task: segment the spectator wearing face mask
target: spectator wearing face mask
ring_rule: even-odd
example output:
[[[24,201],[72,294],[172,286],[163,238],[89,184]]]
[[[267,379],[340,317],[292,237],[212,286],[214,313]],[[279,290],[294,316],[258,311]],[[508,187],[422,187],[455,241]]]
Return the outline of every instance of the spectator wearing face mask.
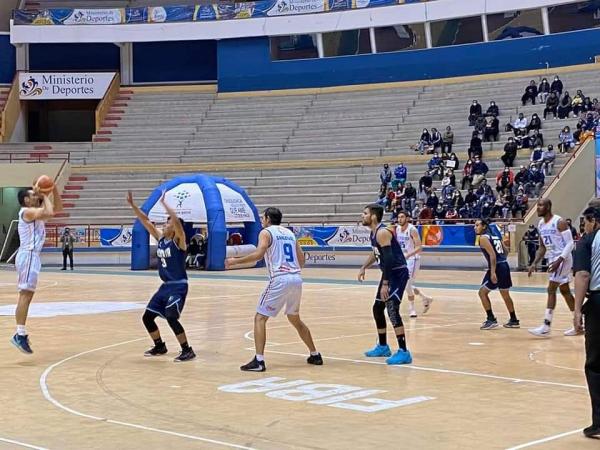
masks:
[[[552,82],[550,91],[558,93],[558,95],[561,95],[563,91],[563,84],[561,80],[559,78],[557,74],[554,78],[553,82]]]
[[[460,163],[458,159],[458,158],[454,152],[452,152],[449,157],[445,162],[445,167],[454,171],[458,170],[460,167]]]
[[[582,107],[582,112],[587,112],[594,111],[595,109],[590,97],[585,97],[584,100]]]
[[[433,151],[437,151],[442,148],[442,143],[443,141],[441,133],[435,128],[431,128],[431,144],[433,147]]]
[[[488,167],[480,158],[476,157],[474,161],[472,171],[473,178],[472,185],[477,188],[485,179],[486,175],[489,170]]]
[[[450,126],[447,126],[445,131],[442,137],[442,145],[441,149],[442,153],[449,153],[452,151],[452,147],[454,142],[454,133],[451,128]]]
[[[531,153],[530,158],[530,167],[534,167],[534,166],[538,169],[542,166],[543,158],[543,154],[542,147],[537,145]]]
[[[512,125],[508,126],[513,132],[515,136],[522,136],[526,134],[527,134],[527,129],[528,123],[527,118],[523,116],[525,115],[523,113],[519,113],[518,117],[515,120]]]
[[[497,173],[496,180],[496,191],[499,193],[508,189],[512,189],[514,181],[514,174],[509,167],[505,167],[505,168],[501,170]]]
[[[496,117],[500,115],[499,113],[499,109],[495,102],[496,101],[491,101],[489,106],[486,112],[486,116],[496,116]]]
[[[575,116],[578,116],[583,109],[584,96],[581,90],[577,90],[576,94],[573,98],[571,102],[571,104],[572,110]]]
[[[531,182],[531,173],[525,166],[521,165],[519,172],[515,175],[514,184],[518,187],[522,187],[525,193],[528,193],[530,188]]]
[[[556,92],[552,91],[548,97],[546,102],[546,106],[544,110],[544,120],[548,120],[547,119],[548,114],[552,113],[554,118],[556,118],[558,105],[559,105],[559,100]]]
[[[517,144],[513,137],[509,137],[507,144],[505,144],[504,149],[504,153],[500,159],[502,160],[503,164],[507,167],[511,167],[514,165],[514,161],[517,155],[517,148],[518,150]]]
[[[573,99],[570,96],[568,91],[565,91],[559,102],[557,111],[559,119],[563,119],[568,118],[572,110],[572,103]]]
[[[559,134],[559,140],[558,147],[561,154],[567,152],[575,147],[575,139],[573,135],[570,130],[570,127],[566,126],[561,131]]]
[[[420,195],[421,193],[422,197],[425,197],[427,191],[431,188],[433,183],[433,179],[429,172],[430,171],[425,171],[423,176],[420,178],[419,183],[419,193]]]
[[[531,180],[532,192],[535,197],[539,197],[544,185],[545,177],[542,170],[540,170],[534,165],[530,168],[531,174]]]
[[[537,113],[534,113],[531,119],[527,128],[528,131],[537,130],[539,131],[542,127],[542,122]]]
[[[407,169],[401,161],[398,166],[394,169],[394,179],[392,182],[392,187],[395,191],[397,189],[399,185],[404,185],[407,179],[408,173]]]
[[[538,93],[538,89],[535,81],[531,80],[529,85],[525,88],[525,92],[521,98],[522,104],[524,107],[526,105],[528,101],[531,101],[534,106],[536,104],[536,100]]]
[[[461,183],[461,188],[465,190],[465,186],[471,187],[473,179],[472,172],[472,161],[470,158],[466,163],[463,169],[463,177]]]
[[[416,189],[414,188],[410,182],[406,184],[404,192],[404,197],[402,200],[402,206],[403,210],[408,211],[412,211],[415,207],[416,203],[417,195]]]
[[[468,151],[469,159],[473,159],[476,157],[482,157],[483,150],[482,149],[482,141],[477,131],[473,131]]]
[[[538,86],[538,96],[540,103],[545,103],[548,96],[550,92],[551,88],[546,78],[545,79],[544,77]]]
[[[474,126],[477,119],[482,116],[482,108],[480,104],[479,104],[477,100],[473,100],[473,101],[470,107],[469,112],[468,120],[470,126]]]
[[[512,203],[511,207],[512,217],[517,219],[517,215],[521,214],[521,217],[524,217],[527,211],[528,207],[529,199],[523,187],[517,188],[517,193]]]
[[[496,116],[486,116],[486,122],[484,130],[484,142],[496,141],[498,140],[499,128],[499,121]]]
[[[392,172],[389,166],[389,164],[385,163],[381,171],[379,176],[380,178],[381,186],[386,188],[387,190],[388,185],[391,183],[392,179]]]
[[[437,208],[439,204],[439,199],[434,189],[430,189],[425,205],[433,211],[435,211]]]
[[[428,163],[428,170],[432,177],[437,176],[440,181],[443,176],[444,165],[442,159],[438,153],[434,153],[433,157],[431,159]]]
[[[544,144],[543,134],[538,131],[539,130],[534,130],[532,134],[527,136],[527,138],[523,140],[523,144],[522,147],[530,148],[534,148],[539,146],[543,146]]]
[[[551,175],[554,167],[554,162],[556,157],[555,152],[553,148],[553,145],[549,145],[542,153],[542,167],[545,175],[547,176]]]
[[[420,152],[422,156],[426,151],[429,152],[431,147],[431,134],[430,134],[428,129],[424,128],[418,142],[417,148],[416,150]]]

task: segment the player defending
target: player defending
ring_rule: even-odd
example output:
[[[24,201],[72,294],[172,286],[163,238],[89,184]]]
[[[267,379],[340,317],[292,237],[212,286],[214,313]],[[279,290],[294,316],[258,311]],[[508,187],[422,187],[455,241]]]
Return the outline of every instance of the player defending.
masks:
[[[395,236],[395,227],[385,227],[381,222],[383,215],[383,206],[372,204],[364,208],[362,215],[362,225],[371,228],[371,243],[373,250],[359,271],[358,278],[360,282],[364,281],[366,269],[378,260],[382,274],[373,306],[373,314],[377,328],[378,342],[376,346],[364,354],[368,357],[389,357],[386,361],[389,365],[408,364],[412,362],[412,355],[407,349],[403,323],[400,313],[400,303],[409,278],[406,261],[401,248]],[[384,312],[386,308],[394,329],[399,347],[398,351],[392,357],[390,348],[387,344],[387,326]]]
[[[508,251],[501,238],[493,233],[487,221],[479,219],[475,222],[475,232],[479,237],[479,245],[488,264],[488,269],[485,275],[478,293],[483,307],[487,314],[487,318],[480,328],[482,330],[490,330],[498,327],[498,323],[496,318],[493,313],[489,294],[491,290],[499,289],[501,295],[504,301],[510,315],[510,320],[503,325],[506,328],[520,328],[520,323],[516,315],[513,301],[510,295],[510,290],[512,283],[509,264],[506,258]]]
[[[158,242],[157,256],[159,260],[158,271],[163,283],[150,300],[143,315],[142,320],[144,325],[154,342],[154,346],[143,354],[148,357],[163,355],[168,351],[165,343],[161,337],[160,332],[155,320],[159,316],[165,319],[174,333],[181,347],[181,352],[173,361],[182,362],[194,359],[196,355],[188,343],[184,329],[179,321],[180,315],[183,310],[188,290],[188,282],[185,264],[187,247],[183,221],[177,217],[175,211],[166,204],[164,192],[160,200],[168,215],[168,219],[162,234],[157,229],[144,212],[134,204],[132,193],[128,191],[127,201],[142,224],[146,229]]]
[[[571,232],[566,221],[559,216],[552,213],[552,203],[548,198],[537,201],[537,214],[540,219],[538,226],[540,238],[538,250],[534,261],[528,270],[528,276],[532,275],[538,263],[546,256],[548,263],[549,280],[547,290],[547,306],[543,324],[536,328],[527,330],[532,334],[541,337],[549,337],[551,333],[551,326],[554,310],[556,306],[557,296],[556,292],[558,288],[572,313],[574,310],[574,298],[569,287],[569,279],[573,264],[572,255],[574,244]],[[582,333],[572,328],[563,333],[567,336],[574,336]]]
[[[264,357],[264,351],[266,343],[266,322],[271,317],[275,317],[284,306],[286,316],[310,351],[310,355],[307,360],[308,364],[323,365],[322,357],[316,349],[309,329],[300,318],[299,312],[302,292],[302,286],[301,269],[304,265],[304,254],[292,231],[280,225],[282,218],[282,214],[278,208],[270,207],[265,209],[261,218],[263,229],[259,235],[257,250],[243,257],[225,259],[226,268],[230,269],[238,265],[260,261],[264,257],[269,275],[269,281],[267,287],[261,295],[254,320],[254,337],[256,353],[254,358],[247,364],[240,367],[242,371],[264,372],[266,368]]]
[[[415,295],[420,296],[423,304],[423,314],[427,313],[434,299],[425,294],[414,286],[415,281],[420,268],[420,254],[422,250],[421,240],[417,228],[410,223],[410,218],[404,210],[398,214],[398,225],[396,229],[396,237],[403,251],[406,260],[410,278],[406,286],[406,290],[409,302],[409,313],[411,318],[417,318],[417,313],[414,305]]]
[[[55,186],[50,196],[40,193],[34,181],[34,187],[30,189],[23,189],[18,192],[18,201],[21,207],[18,216],[18,231],[20,242],[20,246],[16,256],[15,263],[18,276],[18,301],[15,314],[16,322],[16,333],[11,340],[12,344],[25,354],[33,354],[26,329],[26,322],[29,308],[35,292],[41,267],[40,254],[43,248],[46,234],[45,227],[45,221],[53,217],[55,213],[62,211],[62,203],[60,194]]]

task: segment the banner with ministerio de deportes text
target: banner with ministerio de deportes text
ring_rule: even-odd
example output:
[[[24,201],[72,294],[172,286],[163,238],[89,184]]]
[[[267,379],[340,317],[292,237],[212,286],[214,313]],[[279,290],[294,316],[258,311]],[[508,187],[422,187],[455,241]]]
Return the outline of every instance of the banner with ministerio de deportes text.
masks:
[[[116,74],[112,72],[86,73],[27,72],[19,72],[19,94],[21,100],[69,100],[92,99],[99,99],[103,98]]]

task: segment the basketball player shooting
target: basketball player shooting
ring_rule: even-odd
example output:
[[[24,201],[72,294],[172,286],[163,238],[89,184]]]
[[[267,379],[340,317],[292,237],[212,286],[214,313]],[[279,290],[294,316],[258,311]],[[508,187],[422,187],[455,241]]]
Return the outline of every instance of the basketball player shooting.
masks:
[[[62,202],[60,194],[55,185],[51,184],[51,190],[48,194],[41,192],[36,180],[31,188],[21,189],[18,193],[18,201],[21,207],[18,216],[18,231],[20,242],[20,246],[16,256],[15,264],[18,277],[18,301],[15,313],[16,323],[16,334],[12,337],[11,342],[17,349],[26,354],[33,354],[26,329],[26,322],[28,315],[28,311],[36,289],[41,266],[40,254],[43,248],[46,235],[45,222],[53,217],[58,212],[62,211]]]

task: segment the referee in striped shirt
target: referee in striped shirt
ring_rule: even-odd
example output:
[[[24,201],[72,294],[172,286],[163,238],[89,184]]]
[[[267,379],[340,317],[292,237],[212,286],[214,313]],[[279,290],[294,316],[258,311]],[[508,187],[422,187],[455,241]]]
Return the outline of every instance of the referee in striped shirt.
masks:
[[[578,242],[575,257],[575,299],[574,326],[576,331],[581,331],[583,327],[583,316],[585,316],[585,350],[586,354],[585,371],[592,407],[592,425],[582,430],[585,436],[591,438],[600,438],[600,231],[600,207],[589,207],[583,212],[584,218],[585,236]],[[587,294],[588,300],[583,303]]]

